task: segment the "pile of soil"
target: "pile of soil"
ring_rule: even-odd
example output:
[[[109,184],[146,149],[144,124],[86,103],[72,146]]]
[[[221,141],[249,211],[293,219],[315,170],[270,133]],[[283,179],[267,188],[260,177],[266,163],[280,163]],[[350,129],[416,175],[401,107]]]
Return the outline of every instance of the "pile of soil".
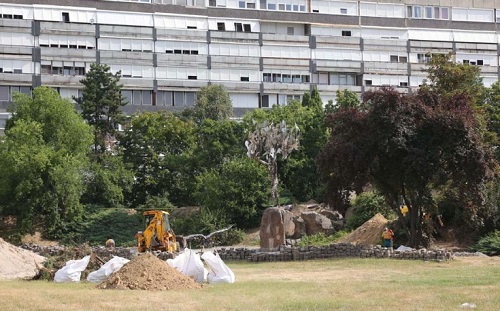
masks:
[[[376,215],[355,230],[350,233],[342,238],[339,242],[350,243],[361,245],[373,245],[380,244],[381,238],[381,234],[384,228],[388,225],[388,220],[384,216],[378,213]]]
[[[124,265],[121,269],[114,273],[105,281],[97,286],[98,288],[105,289],[122,289],[145,290],[168,290],[191,289],[201,288],[203,286],[197,283],[191,278],[171,267],[165,262],[150,253],[146,253],[135,257],[131,261]]]
[[[0,279],[16,279],[20,278],[25,279],[31,279],[37,275],[42,264],[46,259],[46,258],[30,251],[17,247],[7,242],[0,238]]]

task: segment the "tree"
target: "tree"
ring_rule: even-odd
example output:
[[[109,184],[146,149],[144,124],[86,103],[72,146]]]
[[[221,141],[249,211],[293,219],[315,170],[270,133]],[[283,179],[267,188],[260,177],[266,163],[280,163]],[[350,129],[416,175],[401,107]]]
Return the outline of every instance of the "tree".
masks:
[[[119,83],[121,75],[120,72],[114,74],[110,71],[110,67],[105,64],[92,64],[84,79],[80,81],[84,86],[81,98],[74,98],[77,102],[82,110],[82,116],[94,129],[94,154],[103,154],[111,147],[116,139],[118,131],[118,125],[123,123],[124,116],[120,108],[128,103],[121,94],[122,85]]]
[[[191,193],[195,183],[192,164],[192,152],[195,140],[193,123],[189,121],[184,121],[166,111],[151,113],[143,113],[132,117],[130,125],[121,142],[124,149],[124,161],[131,166],[135,176],[135,181],[131,195],[131,200],[135,205],[144,204],[147,197],[152,196],[164,196],[168,195],[168,199],[175,205],[192,204]]]
[[[247,158],[235,158],[223,163],[220,170],[213,169],[200,175],[197,180],[197,190],[195,194],[199,203],[204,207],[215,213],[221,214],[230,224],[235,224],[240,228],[249,228],[254,227],[269,198],[269,188],[267,182],[268,176],[266,170],[261,167],[258,163]]]
[[[329,113],[333,113],[341,109],[346,109],[359,107],[360,106],[360,102],[358,97],[357,94],[349,90],[345,89],[343,91],[339,90],[337,90],[336,95],[336,105],[333,104],[333,102],[327,104],[325,108],[325,112],[328,114]]]
[[[11,214],[18,217],[18,223],[22,231],[32,231],[35,225],[42,224],[49,233],[61,226],[63,222],[69,221],[81,214],[82,208],[79,200],[84,188],[82,171],[87,165],[87,155],[92,141],[91,130],[74,109],[73,105],[67,100],[62,99],[54,90],[44,87],[33,89],[32,98],[23,94],[15,94],[12,112],[13,117],[8,121],[4,140],[1,144],[0,153],[3,162],[0,168],[0,200],[3,214]]]
[[[216,121],[209,119],[205,119],[196,129],[196,145],[194,153],[196,160],[195,166],[199,169],[205,169],[220,168],[223,162],[242,155],[245,151],[244,143],[245,139],[245,131],[244,124],[235,121],[227,120]]]
[[[494,166],[490,151],[482,143],[470,97],[460,92],[452,96],[442,96],[424,89],[417,94],[399,94],[395,89],[384,89],[374,92],[367,92],[364,97],[364,109],[354,108],[339,111],[329,117],[332,130],[330,139],[321,156],[320,163],[330,193],[336,194],[330,200],[345,200],[349,191],[359,190],[369,183],[375,186],[395,212],[399,213],[401,224],[405,229],[411,246],[429,245],[432,233],[424,222],[423,213],[436,215],[436,208],[433,192],[445,187],[457,189],[464,209],[471,218],[477,217],[476,212],[482,201],[481,190],[486,180],[491,177]],[[398,206],[403,198],[409,210],[409,223],[404,222]]]
[[[249,133],[248,139],[245,143],[248,151],[247,155],[252,158],[267,166],[271,183],[271,198],[272,202],[275,206],[279,206],[278,182],[278,168],[277,163],[278,155],[281,154],[281,157],[284,161],[292,151],[298,149],[300,137],[300,132],[297,126],[289,128],[284,120],[276,125],[272,122],[269,125],[265,120],[262,124],[256,123],[254,132]]]
[[[197,92],[195,106],[191,109],[184,109],[183,116],[193,119],[197,124],[201,124],[202,121],[206,119],[217,121],[225,120],[233,116],[233,108],[231,99],[227,91],[223,85],[212,84],[202,88]]]

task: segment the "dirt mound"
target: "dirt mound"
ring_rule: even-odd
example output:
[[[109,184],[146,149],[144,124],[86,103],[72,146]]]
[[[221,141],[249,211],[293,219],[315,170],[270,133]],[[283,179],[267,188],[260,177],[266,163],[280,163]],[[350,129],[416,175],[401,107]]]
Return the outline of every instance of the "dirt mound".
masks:
[[[105,289],[124,289],[147,290],[167,290],[190,289],[200,288],[203,286],[197,283],[191,278],[171,267],[165,262],[159,259],[150,253],[146,253],[135,257],[130,262],[126,264],[118,271],[114,273],[104,282],[98,285],[98,288]]]
[[[0,279],[12,279],[23,278],[30,279],[38,274],[38,267],[41,267],[46,258],[27,250],[15,246],[7,242],[0,238]]]
[[[341,239],[339,242],[351,243],[361,245],[371,245],[380,244],[381,238],[381,234],[384,228],[388,224],[388,220],[384,216],[378,213],[376,215],[355,230]]]

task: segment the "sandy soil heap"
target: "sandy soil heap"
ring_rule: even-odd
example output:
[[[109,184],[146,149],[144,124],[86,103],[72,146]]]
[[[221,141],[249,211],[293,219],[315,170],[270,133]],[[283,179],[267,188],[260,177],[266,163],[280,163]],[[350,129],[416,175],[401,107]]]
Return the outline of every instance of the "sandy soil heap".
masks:
[[[42,267],[46,258],[30,251],[17,247],[7,242],[0,238],[0,279],[18,279],[16,278],[30,279],[38,274],[38,267]]]
[[[388,224],[388,220],[384,216],[378,213],[376,215],[355,230],[341,239],[339,242],[351,243],[361,245],[373,245],[380,244],[381,238],[381,234],[384,228]]]
[[[114,273],[104,282],[98,285],[98,288],[105,289],[125,289],[148,290],[173,290],[191,288],[201,288],[202,286],[189,277],[171,267],[165,262],[159,259],[155,256],[149,253],[145,253],[134,258],[126,264],[118,271]]]

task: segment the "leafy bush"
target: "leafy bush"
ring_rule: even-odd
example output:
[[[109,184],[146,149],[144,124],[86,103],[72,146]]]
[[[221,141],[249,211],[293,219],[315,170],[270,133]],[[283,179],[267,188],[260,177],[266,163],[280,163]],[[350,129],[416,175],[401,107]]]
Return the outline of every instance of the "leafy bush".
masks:
[[[306,236],[302,238],[298,244],[298,245],[302,247],[309,246],[324,246],[336,243],[339,239],[346,235],[348,233],[345,231],[339,231],[335,233],[336,234],[326,236],[326,235],[321,233],[313,235]]]
[[[143,230],[142,214],[138,213],[129,212],[121,208],[110,208],[94,205],[86,206],[84,215],[80,218],[70,223],[63,223],[58,230],[50,233],[49,237],[59,239],[62,244],[71,245],[76,245],[84,243],[91,245],[104,245],[105,241],[110,238],[114,239],[117,246],[129,246],[136,245],[135,235],[137,231]]]
[[[500,255],[500,230],[497,230],[485,236],[478,241],[477,244],[472,247],[472,250],[475,251],[481,252],[488,255],[492,256],[496,256]]]
[[[238,228],[251,228],[256,226],[259,222],[261,213],[265,208],[269,198],[269,178],[266,168],[258,162],[248,158],[228,160],[222,166],[220,171],[212,170],[201,175],[198,179],[197,190],[195,194],[200,204],[212,211],[222,214],[230,223],[234,223]]]
[[[351,217],[347,221],[346,225],[346,229],[353,230],[360,226],[370,219],[375,215],[379,213],[388,219],[394,218],[394,213],[386,203],[384,197],[375,193],[371,192],[365,192],[356,197],[353,204],[353,213]]]

